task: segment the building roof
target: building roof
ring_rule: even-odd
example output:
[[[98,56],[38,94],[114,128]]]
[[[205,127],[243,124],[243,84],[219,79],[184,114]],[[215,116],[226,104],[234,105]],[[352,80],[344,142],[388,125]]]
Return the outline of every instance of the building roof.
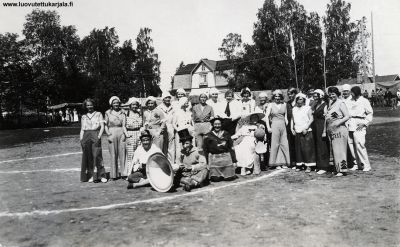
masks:
[[[194,63],[186,65],[178,69],[178,71],[174,74],[177,75],[181,75],[190,74],[202,63],[203,63],[212,71],[220,71],[229,70],[233,68],[233,63],[227,60],[222,60],[218,61],[206,59],[201,59],[198,63]]]
[[[400,78],[398,74],[392,74],[392,75],[376,76],[375,79],[376,82],[386,82],[400,80]]]

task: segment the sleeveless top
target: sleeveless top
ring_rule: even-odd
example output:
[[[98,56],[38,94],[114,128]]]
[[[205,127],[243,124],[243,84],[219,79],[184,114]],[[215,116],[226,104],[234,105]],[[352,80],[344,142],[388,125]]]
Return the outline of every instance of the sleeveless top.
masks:
[[[332,130],[331,124],[338,120],[343,118],[344,116],[340,108],[340,105],[345,103],[342,100],[338,99],[332,104],[331,101],[327,109],[326,119],[327,123],[327,128],[328,130]],[[332,114],[336,114],[334,113],[338,114],[336,116],[332,116]],[[345,124],[343,123],[342,125],[344,126]]]
[[[285,120],[285,116],[287,111],[286,104],[284,103],[280,104],[279,103],[280,107],[275,103],[271,103],[271,112],[270,114],[272,121],[277,120]]]
[[[105,117],[106,123],[108,126],[109,127],[122,127],[123,123],[125,120],[125,115],[123,111],[121,110],[118,112],[116,112],[112,110],[107,110],[105,113]]]

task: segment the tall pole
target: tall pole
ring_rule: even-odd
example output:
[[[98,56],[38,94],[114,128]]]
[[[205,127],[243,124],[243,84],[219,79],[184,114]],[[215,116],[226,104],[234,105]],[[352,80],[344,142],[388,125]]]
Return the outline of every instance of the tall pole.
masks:
[[[326,60],[324,55],[323,58],[323,68],[324,72],[323,70],[324,82],[324,90],[325,92],[327,87],[326,74]]]
[[[373,80],[374,86],[375,84],[375,66],[374,49],[374,37],[373,20],[373,14],[371,10],[371,24],[372,40],[372,66]]]
[[[362,77],[363,77],[362,84],[362,88],[364,91],[364,83],[366,83],[368,79],[367,63],[366,48],[365,32],[366,27],[365,22],[366,18],[364,16],[361,21],[361,32],[362,50],[362,55],[363,69],[363,73]]]
[[[297,71],[296,62],[294,58],[293,62],[294,61],[295,74],[296,84],[297,90],[299,90],[298,79],[297,75]]]

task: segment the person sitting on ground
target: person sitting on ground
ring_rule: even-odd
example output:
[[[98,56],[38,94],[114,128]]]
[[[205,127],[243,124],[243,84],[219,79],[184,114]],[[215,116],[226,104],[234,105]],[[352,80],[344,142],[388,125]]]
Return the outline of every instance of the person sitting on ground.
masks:
[[[133,157],[133,166],[132,173],[128,177],[128,181],[129,183],[127,189],[131,189],[143,186],[150,184],[146,173],[146,164],[150,156],[156,153],[162,153],[161,149],[153,143],[153,138],[149,130],[142,130],[140,137],[141,145],[135,150]]]
[[[177,164],[179,165],[179,169],[175,175],[180,177],[180,183],[185,191],[190,191],[194,188],[201,187],[206,180],[208,175],[208,171],[207,167],[206,158],[200,154],[197,148],[193,146],[193,137],[189,133],[188,129],[185,129],[178,132],[182,146],[180,157],[177,158]]]

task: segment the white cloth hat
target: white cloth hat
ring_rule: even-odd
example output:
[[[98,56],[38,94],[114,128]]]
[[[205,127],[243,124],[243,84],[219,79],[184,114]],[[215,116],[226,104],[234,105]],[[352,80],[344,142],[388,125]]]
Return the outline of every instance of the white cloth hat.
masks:
[[[186,91],[182,88],[178,88],[180,89],[177,89],[176,93],[182,93],[186,94]]]
[[[350,91],[351,90],[351,86],[348,84],[344,84],[342,87],[342,91]]]
[[[218,89],[214,88],[211,88],[209,91],[209,95],[211,95],[215,93],[219,94],[220,93]]]
[[[317,89],[313,92],[316,93],[318,93],[319,94],[321,98],[323,98],[325,94],[324,91],[321,90],[321,89]]]
[[[171,94],[169,92],[166,92],[162,93],[162,99],[169,97],[173,98],[172,97]]]
[[[298,95],[297,93],[295,99],[298,100],[296,99],[300,97],[303,98],[304,100],[308,97],[306,95],[302,93],[298,93]]]
[[[263,92],[261,92],[258,96],[259,98],[264,97],[268,98],[268,97],[267,93]]]
[[[280,90],[278,89],[273,91],[273,95],[283,95],[283,92]]]
[[[183,97],[179,99],[177,106],[180,108],[187,102],[188,102],[189,99],[187,97]]]
[[[109,100],[109,105],[113,105],[112,104],[114,100],[118,100],[118,102],[121,102],[119,98],[120,97],[114,96],[112,96]]]
[[[152,101],[156,102],[156,98],[152,96],[150,96],[146,98],[145,105],[147,105],[148,101]]]
[[[130,97],[132,98],[129,98],[127,102],[126,101],[125,105],[130,105],[134,103],[136,103],[140,104],[140,103],[139,99],[135,97]]]

